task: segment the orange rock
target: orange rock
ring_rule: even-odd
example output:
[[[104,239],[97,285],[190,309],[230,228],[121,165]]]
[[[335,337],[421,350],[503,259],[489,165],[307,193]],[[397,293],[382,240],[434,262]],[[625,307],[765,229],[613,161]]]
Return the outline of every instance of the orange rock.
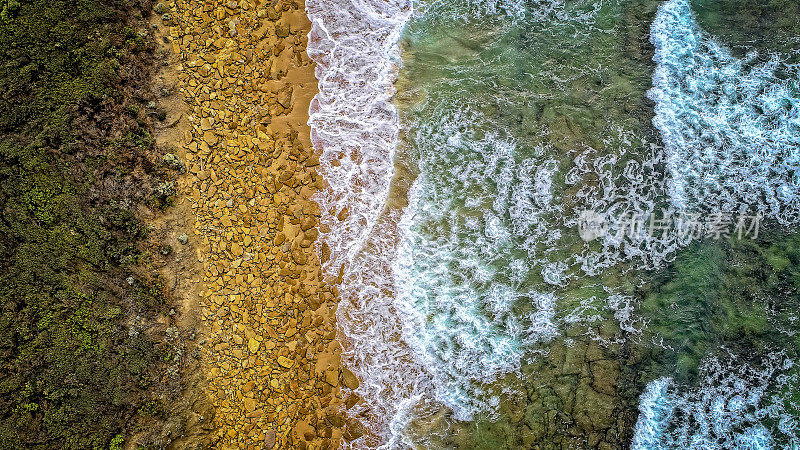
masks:
[[[186,134],[188,173],[185,191],[191,192],[192,207],[197,215],[198,259],[206,263],[201,317],[210,324],[213,336],[205,348],[203,361],[218,412],[216,422],[225,448],[250,448],[248,442],[263,442],[266,448],[293,448],[292,431],[297,439],[315,438],[313,429],[304,428],[301,410],[323,419],[340,403],[335,385],[355,386],[358,380],[339,369],[341,349],[327,345],[335,335],[333,297],[321,281],[320,263],[330,258],[330,249],[324,244],[319,258],[311,245],[325,229],[318,229],[319,205],[307,200],[325,184],[315,169],[321,162],[308,143],[308,128],[291,128],[276,115],[303,113],[293,108],[313,96],[313,84],[299,85],[297,79],[306,79],[315,69],[303,53],[310,24],[304,14],[303,3],[280,1],[274,6],[256,5],[247,0],[211,0],[207,2],[169,1],[176,25],[169,31],[181,59],[181,88],[191,109],[187,115],[192,127]],[[327,444],[336,449],[341,430],[329,430]],[[342,427],[341,418],[331,413],[329,421]],[[327,398],[316,397],[321,384],[326,387]],[[312,315],[308,307],[329,311],[323,315]],[[319,377],[309,371],[319,368]]]

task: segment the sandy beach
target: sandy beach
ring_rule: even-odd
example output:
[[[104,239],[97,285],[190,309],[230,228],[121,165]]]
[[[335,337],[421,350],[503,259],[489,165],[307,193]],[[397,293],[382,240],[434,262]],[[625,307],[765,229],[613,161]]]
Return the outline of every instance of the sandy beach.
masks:
[[[203,2],[175,0],[162,17],[170,26],[171,45],[180,59],[179,76],[191,129],[186,132],[183,140],[191,186],[186,189],[196,216],[197,257],[205,268],[200,296],[201,316],[210,333],[203,344],[203,365],[215,409],[216,445],[220,448],[337,448],[342,432],[340,384],[357,387],[357,378],[341,368],[335,321],[338,289],[323,281],[317,243],[320,207],[310,198],[324,183],[317,170],[319,159],[309,140],[308,107],[317,90],[313,63],[305,52],[310,25],[302,2]]]

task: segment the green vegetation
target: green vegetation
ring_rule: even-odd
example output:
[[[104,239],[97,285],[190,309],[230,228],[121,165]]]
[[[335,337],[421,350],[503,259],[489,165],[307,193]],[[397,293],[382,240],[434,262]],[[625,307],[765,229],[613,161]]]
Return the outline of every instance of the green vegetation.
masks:
[[[163,292],[137,268],[146,231],[133,212],[136,204],[160,205],[165,199],[153,198],[151,186],[159,175],[147,156],[155,147],[150,131],[151,115],[142,104],[146,101],[147,63],[152,57],[151,39],[129,27],[150,4],[123,0],[0,0],[0,309],[0,448],[121,448],[126,433],[141,416],[159,414],[164,410],[152,397],[165,351],[133,322],[151,319],[165,306]]]

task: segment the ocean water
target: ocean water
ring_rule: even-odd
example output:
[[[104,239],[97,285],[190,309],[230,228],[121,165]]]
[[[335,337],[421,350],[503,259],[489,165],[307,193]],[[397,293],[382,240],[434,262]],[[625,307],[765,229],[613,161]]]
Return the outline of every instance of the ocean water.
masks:
[[[773,54],[764,62],[758,61],[755,50],[743,58],[732,56],[730,50],[699,28],[688,0],[666,2],[661,6],[652,26],[651,39],[655,48],[656,66],[652,88],[647,95],[656,103],[654,124],[662,133],[671,177],[670,195],[676,208],[701,211],[705,213],[756,213],[772,217],[783,223],[797,223],[800,210],[800,80],[797,65],[783,63],[779,55]]]
[[[701,370],[701,384],[693,389],[682,389],[673,385],[671,378],[663,377],[650,382],[641,397],[640,415],[636,426],[632,449],[752,449],[795,448],[798,443],[798,420],[787,400],[774,392],[782,392],[800,382],[794,362],[779,350],[769,353],[759,366],[741,362],[742,358],[727,352],[704,360]]]
[[[756,214],[796,230],[800,189],[800,99],[798,67],[776,53],[759,56],[754,49],[740,58],[711,34],[701,29],[688,0],[671,0],[660,5],[651,29],[651,40],[655,48],[653,86],[648,95],[655,103],[653,123],[661,133],[666,153],[668,190],[673,207],[678,210],[707,214]],[[632,449],[755,449],[796,448],[800,443],[794,393],[800,385],[795,359],[796,343],[789,343],[786,348],[761,348],[752,355],[742,355],[723,347],[701,361],[697,381],[689,385],[677,385],[669,375],[650,381],[642,395]],[[773,333],[794,334],[793,328],[774,324]]]
[[[799,218],[800,156],[797,69],[778,53],[737,55],[699,26],[688,0],[439,0],[433,1],[309,0],[306,8],[313,23],[308,50],[317,65],[320,93],[311,105],[309,121],[327,185],[317,198],[323,210],[323,252],[326,275],[340,284],[341,301],[337,311],[343,361],[362,380],[358,390],[346,393],[346,416],[363,424],[365,434],[344,433],[346,448],[588,448],[780,448],[795,441],[796,411],[788,406],[797,387],[792,309],[774,300],[764,303],[782,313],[768,316],[784,341],[746,354],[726,346],[753,342],[702,330],[705,346],[682,351],[660,316],[648,315],[647,298],[671,272],[676,259],[711,245],[703,236],[628,231],[632,223],[690,215],[761,214],[767,230],[793,231]],[[796,263],[790,246],[784,263],[770,266],[787,278]],[[673,361],[699,360],[686,378]],[[589,218],[603,231],[592,235],[582,228]]]

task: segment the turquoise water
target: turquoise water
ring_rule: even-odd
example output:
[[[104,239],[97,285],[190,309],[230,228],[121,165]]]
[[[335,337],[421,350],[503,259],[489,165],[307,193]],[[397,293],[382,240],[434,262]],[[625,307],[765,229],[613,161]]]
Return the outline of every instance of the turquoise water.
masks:
[[[573,322],[593,322],[610,294],[593,274],[619,257],[618,251],[587,248],[569,223],[578,208],[592,205],[606,208],[629,193],[629,186],[613,185],[619,175],[610,175],[603,192],[595,185],[615,163],[634,161],[643,144],[635,131],[638,124],[610,120],[605,107],[622,108],[613,100],[625,92],[602,92],[602,76],[616,61],[602,47],[613,48],[616,35],[599,19],[617,14],[590,3],[568,6],[544,3],[530,9],[523,4],[445,3],[425,5],[405,29],[403,80],[409,80],[413,100],[401,111],[408,131],[404,151],[418,171],[400,226],[402,239],[394,273],[399,287],[397,301],[411,319],[403,336],[426,367],[433,373],[436,399],[454,410],[456,418],[465,419],[495,410],[500,398],[481,386],[502,374],[518,372],[523,362],[540,353]],[[654,201],[649,180],[634,188],[645,203]],[[578,299],[565,299],[567,292],[585,287],[597,294]],[[577,157],[587,161],[582,167],[572,163]],[[591,166],[603,158],[604,170]],[[647,179],[644,169],[636,173]]]
[[[769,20],[746,20],[741,11],[770,15],[776,6],[707,2],[630,0],[365,2],[308,3],[317,36],[308,46],[318,62],[322,93],[311,113],[316,147],[323,148],[322,165],[332,187],[320,199],[330,231],[325,238],[338,255],[325,270],[343,280],[338,326],[345,342],[344,361],[363,380],[346,412],[367,426],[367,435],[345,441],[349,447],[430,448],[786,448],[798,443],[797,308],[800,304],[800,245],[796,234],[800,211],[800,99],[790,28]],[[718,240],[710,228],[689,235],[671,227],[662,233],[628,232],[631,223],[660,219],[695,221],[711,217],[733,228],[742,217],[761,220],[758,237],[751,227]],[[586,220],[599,223],[601,232],[586,234]]]

